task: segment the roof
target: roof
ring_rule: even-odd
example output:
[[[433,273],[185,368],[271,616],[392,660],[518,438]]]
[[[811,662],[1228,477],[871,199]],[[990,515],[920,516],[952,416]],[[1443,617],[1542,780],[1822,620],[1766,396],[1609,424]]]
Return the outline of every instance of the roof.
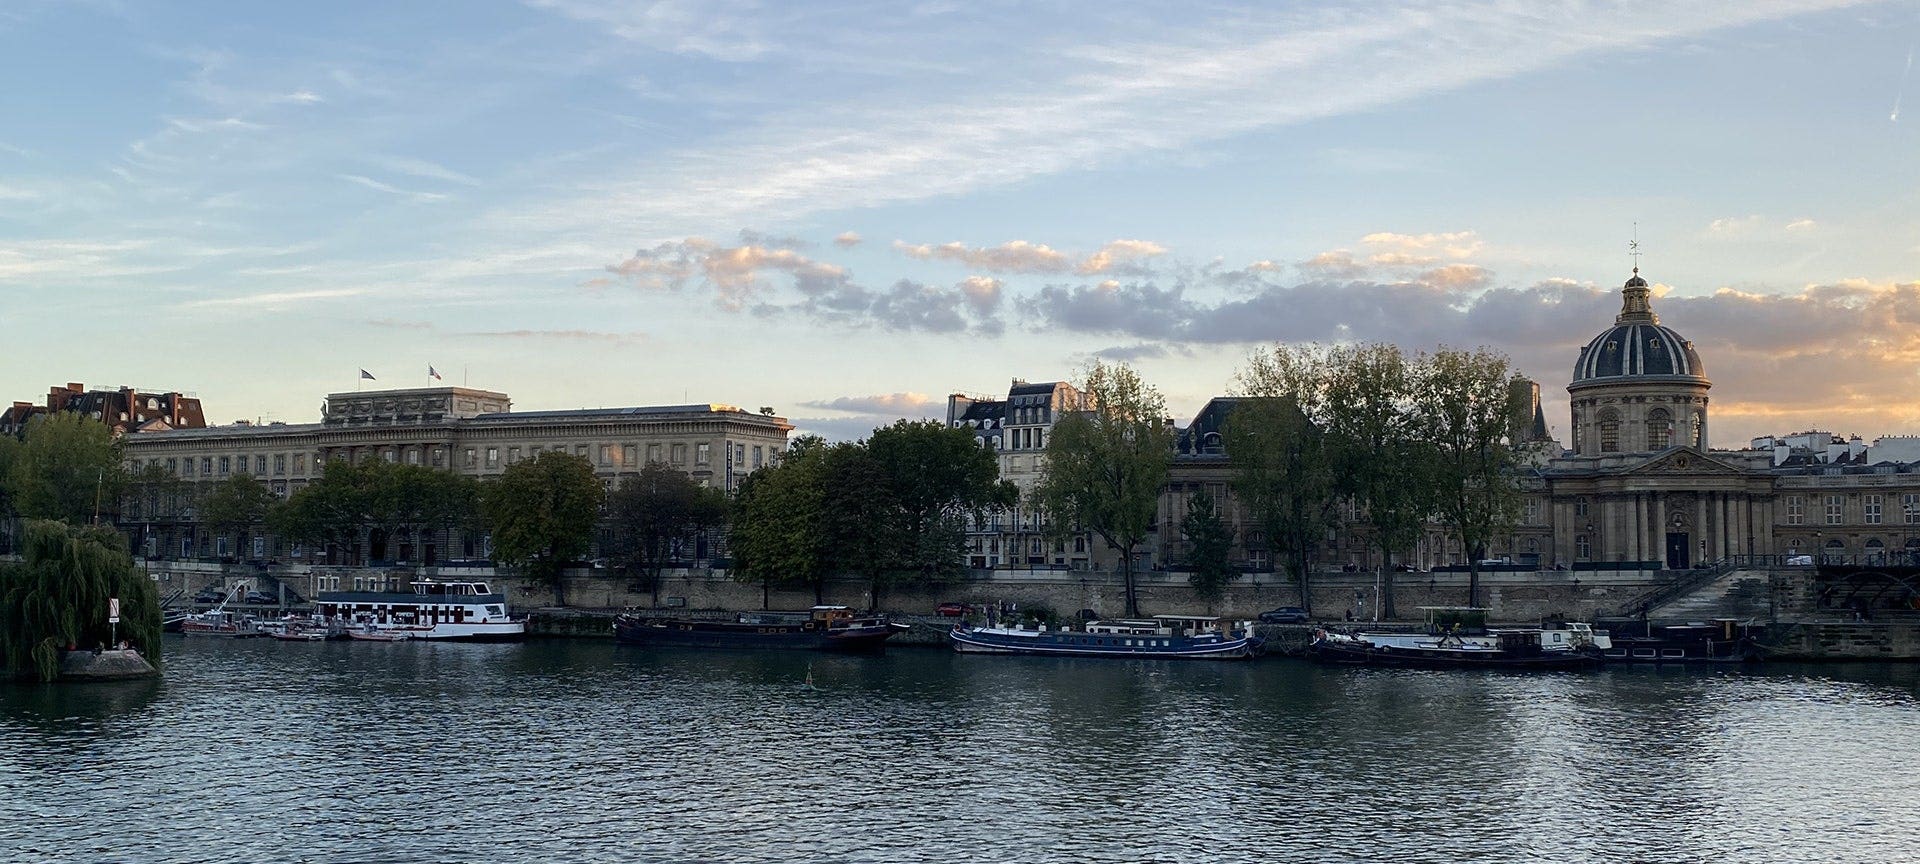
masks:
[[[1681,377],[1705,380],[1704,367],[1692,344],[1670,328],[1652,323],[1616,324],[1596,336],[1580,352],[1573,374],[1574,384],[1601,379],[1644,377]]]

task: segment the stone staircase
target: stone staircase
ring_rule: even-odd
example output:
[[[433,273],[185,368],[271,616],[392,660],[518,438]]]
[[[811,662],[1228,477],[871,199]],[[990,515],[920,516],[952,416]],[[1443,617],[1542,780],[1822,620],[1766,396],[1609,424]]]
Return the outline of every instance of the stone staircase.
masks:
[[[1672,621],[1705,621],[1717,618],[1764,619],[1769,615],[1768,592],[1769,577],[1765,571],[1739,569],[1726,572],[1705,583],[1652,604],[1648,611],[1649,618]]]

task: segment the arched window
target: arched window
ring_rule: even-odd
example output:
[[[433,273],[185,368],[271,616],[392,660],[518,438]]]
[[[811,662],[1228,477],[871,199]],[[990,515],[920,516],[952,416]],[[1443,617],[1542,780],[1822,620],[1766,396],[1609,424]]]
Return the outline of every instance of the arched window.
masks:
[[[1619,414],[1614,408],[1606,408],[1599,412],[1597,419],[1599,428],[1600,452],[1619,452]]]
[[[1665,409],[1655,408],[1648,412],[1646,422],[1648,450],[1662,450],[1670,446],[1673,430],[1671,416]]]

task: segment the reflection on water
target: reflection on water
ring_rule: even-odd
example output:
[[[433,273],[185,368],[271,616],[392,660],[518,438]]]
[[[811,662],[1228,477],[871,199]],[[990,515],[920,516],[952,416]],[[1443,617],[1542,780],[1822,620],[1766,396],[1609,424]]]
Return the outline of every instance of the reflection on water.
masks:
[[[0,688],[0,792],[18,811],[0,824],[0,860],[794,860],[1301,860],[1431,859],[1905,861],[1920,830],[1913,733],[1920,725],[1920,668],[1872,666],[1617,670],[1546,675],[1321,669],[1297,662],[1171,663],[980,657],[901,648],[877,657],[629,649],[603,643],[537,642],[520,645],[175,641],[163,683]]]

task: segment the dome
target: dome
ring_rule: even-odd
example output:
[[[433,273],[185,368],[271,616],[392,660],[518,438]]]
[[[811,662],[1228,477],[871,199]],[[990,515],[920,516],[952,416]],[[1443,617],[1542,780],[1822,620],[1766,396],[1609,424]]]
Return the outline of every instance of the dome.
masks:
[[[1595,379],[1652,376],[1705,378],[1704,367],[1692,344],[1670,328],[1654,323],[1619,324],[1597,335],[1582,349],[1573,374],[1573,382],[1577,384]]]
[[[1614,326],[1595,336],[1581,351],[1572,376],[1572,387],[1587,383],[1620,383],[1619,379],[1646,378],[1674,378],[1695,379],[1702,384],[1707,384],[1703,363],[1691,343],[1670,328],[1662,326],[1650,306],[1650,288],[1635,267],[1632,277],[1623,286],[1623,306]]]

